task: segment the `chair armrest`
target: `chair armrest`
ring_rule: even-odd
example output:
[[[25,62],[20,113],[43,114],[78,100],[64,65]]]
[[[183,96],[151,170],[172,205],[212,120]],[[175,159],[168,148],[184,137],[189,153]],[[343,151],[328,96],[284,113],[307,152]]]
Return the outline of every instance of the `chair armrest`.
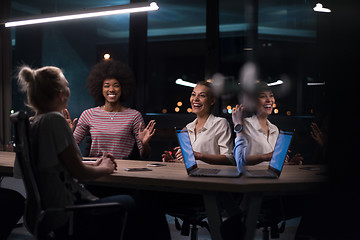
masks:
[[[113,207],[121,207],[127,210],[125,206],[122,204],[118,202],[111,202],[107,203],[93,203],[74,205],[68,205],[63,207],[65,208],[50,208],[43,210],[43,213],[47,213],[63,211],[72,211],[84,209],[100,208]]]
[[[122,204],[118,202],[110,202],[108,203],[91,203],[85,204],[73,205],[65,206],[64,209],[66,211],[70,211],[80,209],[85,209],[89,208],[89,209],[93,208],[110,207],[121,207],[125,209],[127,208]]]
[[[106,208],[113,207],[117,207],[122,210],[124,211],[122,215],[123,220],[126,221],[128,210],[124,205],[118,202],[110,202],[108,203],[93,203],[74,205],[69,205],[65,206],[62,208],[49,208],[45,210],[41,211],[40,215],[37,217],[38,221],[41,221],[46,214],[57,212],[71,212],[71,215],[69,221],[69,235],[71,236],[73,233],[73,223],[74,219],[73,214],[74,212],[86,209]],[[124,229],[125,223],[122,230],[123,231]]]

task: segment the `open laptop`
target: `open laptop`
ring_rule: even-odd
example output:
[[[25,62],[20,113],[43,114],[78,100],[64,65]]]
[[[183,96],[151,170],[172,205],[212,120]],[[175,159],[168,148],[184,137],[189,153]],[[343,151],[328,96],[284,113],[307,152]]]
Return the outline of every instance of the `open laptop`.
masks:
[[[277,178],[280,176],[286,157],[294,132],[290,132],[280,131],[275,147],[268,169],[264,170],[246,170],[244,174],[248,177],[267,178]]]
[[[177,128],[176,131],[181,150],[182,152],[183,158],[188,175],[190,176],[223,177],[239,177],[241,173],[241,169],[236,168],[230,169],[223,169],[203,168],[199,168],[196,162],[193,151],[191,143],[188,132],[186,129],[178,130]]]

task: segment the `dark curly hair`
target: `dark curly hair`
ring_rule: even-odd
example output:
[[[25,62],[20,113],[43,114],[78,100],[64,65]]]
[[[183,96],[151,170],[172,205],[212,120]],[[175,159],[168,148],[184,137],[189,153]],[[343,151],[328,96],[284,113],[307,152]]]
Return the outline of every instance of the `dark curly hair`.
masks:
[[[133,91],[135,87],[135,79],[132,70],[128,66],[123,63],[119,61],[113,60],[103,60],[95,65],[94,65],[87,79],[87,86],[89,90],[90,95],[92,95],[98,104],[104,104],[105,99],[102,93],[103,80],[113,78],[117,80],[120,84],[121,88],[121,96],[119,100],[120,102],[124,102],[129,98]]]

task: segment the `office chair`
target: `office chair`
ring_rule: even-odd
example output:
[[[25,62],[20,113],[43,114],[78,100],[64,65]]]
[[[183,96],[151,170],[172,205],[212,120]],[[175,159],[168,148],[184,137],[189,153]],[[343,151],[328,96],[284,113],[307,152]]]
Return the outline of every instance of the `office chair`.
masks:
[[[92,142],[92,140],[91,136],[90,131],[85,135],[84,140],[84,147],[83,156],[85,157],[89,157],[90,153],[91,146]]]
[[[259,218],[257,222],[257,229],[262,228],[262,234],[263,232],[262,239],[265,240],[269,240],[270,238],[269,239],[270,235],[272,239],[276,239],[280,237],[280,233],[283,233],[285,229],[286,220],[279,216],[268,216],[268,215],[264,213],[259,215]],[[280,222],[282,222],[279,228],[279,226],[278,226]]]
[[[277,196],[275,197],[271,197],[265,198],[257,215],[256,226],[257,229],[262,229],[262,238],[263,240],[276,239],[280,238],[280,234],[284,232],[286,223],[286,221],[292,218],[299,216],[299,212],[296,208],[296,203],[295,208],[287,206],[284,202],[283,196]],[[224,240],[243,239],[246,232],[245,219],[248,213],[247,210],[240,210],[237,214],[233,215],[227,219],[222,223],[220,231]],[[289,202],[291,206],[292,200],[288,198],[284,200]]]
[[[182,213],[167,213],[170,215],[174,217],[175,219],[175,226],[178,231],[180,231],[181,235],[185,236],[189,236],[190,234],[190,239],[192,240],[196,240],[197,236],[198,226],[199,226],[203,228],[205,227],[210,233],[209,225],[204,219],[206,218],[206,214],[204,212],[188,209],[187,213],[186,210]],[[178,219],[182,219],[182,223],[181,225]]]
[[[44,209],[43,206],[41,196],[38,187],[36,176],[37,170],[35,166],[34,160],[31,155],[30,148],[29,119],[25,111],[19,111],[9,116],[14,126],[15,139],[14,140],[14,147],[16,154],[16,160],[20,167],[27,196],[25,206],[24,223],[28,231],[37,239],[56,239],[53,229],[48,229],[46,226],[46,215],[51,213],[60,212],[70,212],[69,230],[66,239],[72,239],[73,231],[73,222],[77,220],[74,217],[74,213],[85,209],[104,208],[114,207],[121,210],[121,220],[123,224],[121,231],[121,239],[122,239],[126,223],[127,211],[123,205],[117,202],[92,204],[72,205],[65,206],[62,208],[58,208]]]
[[[262,210],[258,217],[256,225],[257,230],[262,228],[262,240],[269,240],[271,235],[271,239],[275,239],[279,238],[280,233],[284,232],[285,228],[285,219],[281,216],[273,215],[266,211]],[[244,219],[244,215],[246,215],[246,210],[245,212],[233,216],[224,221],[221,226],[221,232],[223,239],[228,240],[239,239],[243,239],[244,235],[246,231]],[[278,225],[281,221],[282,223],[280,227]]]
[[[204,220],[207,216],[204,207],[202,203],[202,199],[195,195],[178,195],[174,193],[170,198],[171,200],[170,206],[164,205],[164,209],[165,213],[175,218],[175,225],[176,229],[180,232],[182,236],[190,236],[190,240],[196,240],[197,236],[198,226],[205,228],[210,232],[208,223]],[[180,224],[179,218],[183,222]],[[167,197],[169,198],[169,194]]]
[[[291,197],[287,197],[280,196],[267,199],[265,198],[261,208],[258,216],[257,227],[258,229],[262,228],[263,240],[268,240],[270,236],[272,240],[273,239],[277,239],[281,236],[279,235],[285,231],[286,221],[292,218],[300,216],[299,211],[299,205],[295,203],[296,199],[293,200]],[[291,206],[293,202],[294,203],[294,207]],[[289,205],[285,204],[288,203]],[[297,198],[297,196],[294,197]]]

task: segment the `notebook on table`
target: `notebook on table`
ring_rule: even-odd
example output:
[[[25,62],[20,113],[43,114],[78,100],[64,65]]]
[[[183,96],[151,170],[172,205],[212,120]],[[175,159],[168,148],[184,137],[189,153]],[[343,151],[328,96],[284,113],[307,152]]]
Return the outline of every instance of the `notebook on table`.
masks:
[[[247,170],[243,173],[248,177],[269,178],[278,178],[281,174],[286,157],[294,132],[290,132],[280,131],[275,147],[268,169],[264,170]]]
[[[222,177],[239,177],[241,173],[241,171],[237,168],[230,169],[210,168],[199,168],[196,161],[189,136],[188,131],[185,129],[180,130],[176,129],[177,136],[180,146],[182,152],[183,158],[187,172],[189,176]]]

